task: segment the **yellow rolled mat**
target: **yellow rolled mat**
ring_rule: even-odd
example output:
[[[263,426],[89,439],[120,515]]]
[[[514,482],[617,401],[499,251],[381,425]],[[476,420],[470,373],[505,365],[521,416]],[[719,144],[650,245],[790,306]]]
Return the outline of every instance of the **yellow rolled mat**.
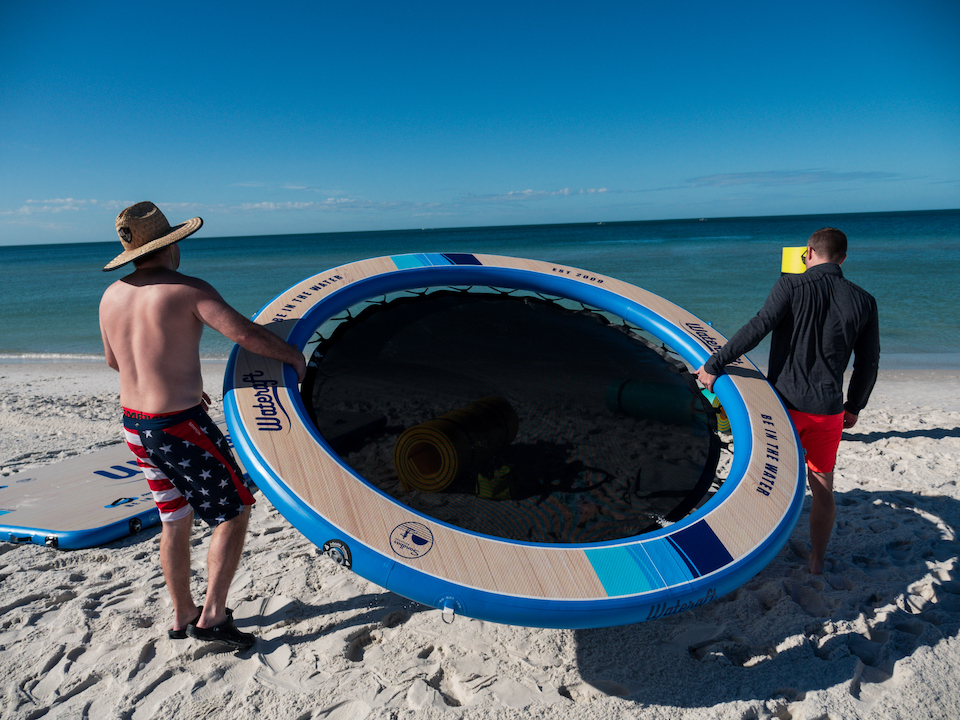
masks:
[[[495,396],[489,396],[408,429],[399,438],[394,449],[394,465],[402,486],[405,490],[414,489],[424,492],[440,492],[481,467],[484,462],[513,442],[517,435],[519,424],[517,414],[506,399]]]
[[[720,403],[719,398],[714,397],[711,403],[713,407],[718,409],[717,424],[717,431],[725,433],[730,433],[731,431],[729,419],[726,413]]]

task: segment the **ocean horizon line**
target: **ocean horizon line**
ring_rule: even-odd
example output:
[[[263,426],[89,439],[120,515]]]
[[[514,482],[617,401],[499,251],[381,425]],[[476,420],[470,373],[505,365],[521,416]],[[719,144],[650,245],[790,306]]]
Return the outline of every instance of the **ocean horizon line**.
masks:
[[[319,231],[290,233],[261,233],[242,235],[230,235],[192,236],[193,240],[223,240],[264,237],[278,238],[310,236],[314,235],[351,236],[392,234],[401,235],[429,232],[443,233],[448,232],[491,231],[515,228],[519,229],[609,226],[650,225],[661,224],[665,225],[704,222],[741,222],[755,220],[772,220],[795,221],[807,218],[859,218],[914,215],[960,214],[960,208],[890,211],[857,211],[841,213],[810,213],[775,215],[751,215],[675,218],[640,220],[589,221],[558,223],[538,223],[503,225],[486,225],[366,230]],[[0,245],[0,249],[34,248],[52,246],[86,246],[114,244],[118,241],[114,238],[106,240],[28,243]]]

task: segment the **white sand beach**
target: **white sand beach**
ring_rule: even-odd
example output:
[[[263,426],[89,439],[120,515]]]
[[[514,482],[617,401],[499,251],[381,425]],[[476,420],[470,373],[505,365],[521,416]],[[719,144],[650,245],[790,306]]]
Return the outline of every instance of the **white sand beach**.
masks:
[[[960,487],[960,371],[883,371],[870,405],[841,443],[837,472],[838,519],[822,577],[807,573],[808,517],[806,509],[791,540],[768,567],[736,591],[684,614],[630,626],[591,630],[548,630],[501,625],[462,617],[446,625],[438,611],[411,602],[335,565],[260,496],[230,600],[239,628],[260,635],[254,650],[241,654],[191,640],[171,641],[165,634],[173,616],[158,560],[159,527],[98,548],[70,551],[0,542],[0,719],[79,718],[138,720],[153,718],[344,720],[419,718],[556,718],[609,720],[614,718],[833,720],[856,718],[955,718],[960,716]],[[119,442],[118,376],[99,362],[0,364],[0,473],[5,476]],[[195,532],[195,588],[202,588],[208,529]],[[204,364],[207,390],[218,399],[224,365]]]

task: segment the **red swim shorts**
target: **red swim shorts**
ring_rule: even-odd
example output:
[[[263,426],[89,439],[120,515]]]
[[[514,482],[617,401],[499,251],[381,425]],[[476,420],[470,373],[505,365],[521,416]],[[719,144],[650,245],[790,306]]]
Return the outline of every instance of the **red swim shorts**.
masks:
[[[793,410],[788,411],[798,432],[804,450],[807,467],[815,472],[822,473],[832,472],[835,466],[837,452],[842,435],[844,412],[833,415],[823,415],[811,414]]]

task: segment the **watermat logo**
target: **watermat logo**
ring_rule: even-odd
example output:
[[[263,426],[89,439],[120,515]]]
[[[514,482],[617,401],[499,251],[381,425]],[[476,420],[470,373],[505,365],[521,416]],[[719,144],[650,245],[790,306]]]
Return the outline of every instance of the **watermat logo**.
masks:
[[[709,330],[699,323],[688,322],[684,325],[710,350],[711,354],[717,352],[722,348],[722,344],[714,337]],[[728,363],[732,365],[743,365],[742,357]]]
[[[679,600],[672,606],[667,603],[657,603],[651,607],[648,615],[647,620],[669,616],[695,608],[705,604],[715,599],[717,593],[715,589],[711,588],[707,592],[705,596],[696,600],[685,602],[681,604]]]
[[[243,376],[242,380],[253,388],[256,402],[250,406],[259,412],[255,420],[258,431],[267,432],[277,432],[291,427],[289,415],[283,406],[278,393],[278,382],[274,380],[265,380],[259,379],[265,374],[261,371],[254,371]],[[286,424],[282,419],[286,418]]]

